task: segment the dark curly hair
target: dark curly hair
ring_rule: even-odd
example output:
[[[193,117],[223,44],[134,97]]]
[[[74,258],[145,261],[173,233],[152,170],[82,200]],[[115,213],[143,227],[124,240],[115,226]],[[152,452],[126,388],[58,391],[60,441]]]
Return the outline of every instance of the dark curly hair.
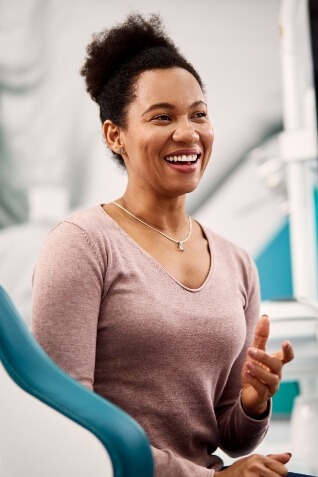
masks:
[[[94,35],[93,40],[87,47],[87,56],[80,74],[85,77],[87,89],[92,99],[99,105],[101,123],[108,119],[121,128],[126,128],[126,115],[128,107],[135,97],[134,88],[139,75],[145,70],[180,67],[190,72],[196,79],[203,90],[203,85],[200,77],[191,64],[185,59],[165,32],[158,14],[152,14],[147,21],[142,15],[134,13],[129,15],[124,23]],[[121,155],[113,153],[119,164],[125,165]]]

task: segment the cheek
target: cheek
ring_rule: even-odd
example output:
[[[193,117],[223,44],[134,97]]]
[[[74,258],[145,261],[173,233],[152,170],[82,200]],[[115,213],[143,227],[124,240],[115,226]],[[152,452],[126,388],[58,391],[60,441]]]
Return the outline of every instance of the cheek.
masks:
[[[212,147],[214,140],[214,131],[212,125],[210,125],[209,130],[207,132],[207,136],[209,143],[210,141],[211,147]]]
[[[212,149],[214,142],[214,134],[212,134],[211,139],[211,149]]]
[[[214,141],[214,134],[212,128],[206,135],[205,140],[206,148],[212,151],[212,149]]]
[[[145,137],[142,139],[135,143],[131,152],[132,162],[132,167],[137,170],[139,174],[143,175],[151,174],[157,163],[154,159],[158,156],[158,148],[156,139],[152,137]]]
[[[155,134],[150,134],[143,140],[142,147],[144,153],[152,157],[156,157],[161,154],[162,151],[166,143],[167,139],[167,135],[157,133]]]
[[[168,131],[167,128],[156,128],[149,131],[144,130],[138,134],[138,132],[135,134],[139,136],[137,141],[135,136],[132,137],[129,145],[130,153],[131,157],[136,161],[143,164],[147,162],[154,165],[157,163],[156,159],[164,154],[166,149],[167,144],[171,135],[171,131]]]

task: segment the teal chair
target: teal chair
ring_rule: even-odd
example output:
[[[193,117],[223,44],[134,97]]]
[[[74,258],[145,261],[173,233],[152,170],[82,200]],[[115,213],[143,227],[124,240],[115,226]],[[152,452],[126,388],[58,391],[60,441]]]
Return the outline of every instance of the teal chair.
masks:
[[[6,292],[0,286],[0,475],[7,477],[49,477],[58,476],[83,477],[89,475],[96,477],[153,477],[153,462],[150,445],[144,430],[127,414],[116,406],[86,388],[66,374],[53,362],[36,341],[22,320]]]

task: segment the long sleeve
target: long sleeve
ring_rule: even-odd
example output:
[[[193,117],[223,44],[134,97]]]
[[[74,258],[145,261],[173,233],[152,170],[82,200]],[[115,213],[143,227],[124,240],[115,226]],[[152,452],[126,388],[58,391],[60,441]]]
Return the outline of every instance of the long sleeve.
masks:
[[[82,229],[70,223],[65,222],[57,226],[49,235],[37,263],[33,277],[32,316],[32,331],[38,341],[44,349],[60,367],[73,377],[92,389],[94,381],[94,374],[96,347],[96,338],[101,297],[103,292],[103,282],[101,258],[86,234]]]
[[[155,467],[155,477],[212,477],[216,474],[214,470],[209,469],[199,466],[188,460],[175,455],[169,450],[160,450],[152,447],[152,451],[154,459]],[[220,467],[221,469],[222,463]]]

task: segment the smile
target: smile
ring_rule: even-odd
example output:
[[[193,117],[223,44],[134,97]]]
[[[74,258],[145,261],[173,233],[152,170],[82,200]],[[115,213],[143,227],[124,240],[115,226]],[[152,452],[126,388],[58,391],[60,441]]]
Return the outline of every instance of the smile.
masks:
[[[200,155],[201,154],[195,154],[191,155],[181,155],[171,156],[167,156],[164,158],[167,162],[172,163],[174,163],[185,164],[183,163],[190,164],[188,163],[192,164],[196,163]]]

